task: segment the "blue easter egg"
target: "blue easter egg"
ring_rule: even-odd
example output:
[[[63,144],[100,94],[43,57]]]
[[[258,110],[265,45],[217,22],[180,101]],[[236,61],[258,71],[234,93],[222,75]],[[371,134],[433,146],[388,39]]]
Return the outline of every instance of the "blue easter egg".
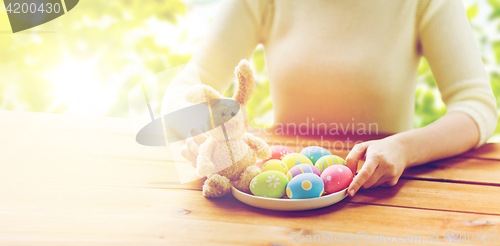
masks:
[[[299,199],[314,198],[319,197],[323,194],[324,190],[324,184],[322,179],[318,175],[311,173],[303,173],[296,176],[291,180],[287,184],[286,192],[287,196],[291,199]]]
[[[327,149],[317,146],[310,146],[305,148],[299,153],[309,158],[313,164],[314,165],[317,161],[319,159],[324,156],[328,155],[332,155]]]

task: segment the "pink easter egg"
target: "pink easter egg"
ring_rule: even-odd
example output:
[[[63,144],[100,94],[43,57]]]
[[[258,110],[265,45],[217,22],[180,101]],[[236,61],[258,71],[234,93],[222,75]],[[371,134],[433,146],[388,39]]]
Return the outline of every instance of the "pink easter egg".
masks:
[[[324,183],[325,193],[335,193],[344,189],[347,188],[353,179],[353,175],[350,169],[343,165],[332,165],[325,169],[321,174],[321,178]]]
[[[273,159],[282,160],[284,156],[285,156],[290,153],[294,153],[294,151],[285,146],[275,145],[277,146],[272,146],[270,147],[271,151],[271,157],[263,161],[263,163],[266,163],[268,160]]]

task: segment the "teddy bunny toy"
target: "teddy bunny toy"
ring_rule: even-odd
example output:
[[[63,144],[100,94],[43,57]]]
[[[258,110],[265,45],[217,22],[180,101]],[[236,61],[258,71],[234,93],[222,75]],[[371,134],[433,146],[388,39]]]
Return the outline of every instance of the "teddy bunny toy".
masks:
[[[271,151],[268,145],[261,139],[247,132],[249,126],[248,117],[245,106],[250,99],[255,89],[255,84],[253,74],[248,60],[241,60],[235,70],[235,74],[238,80],[238,88],[232,99],[234,100],[210,100],[213,99],[224,99],[215,89],[207,85],[196,85],[190,88],[185,97],[186,101],[193,103],[199,103],[207,101],[211,109],[212,116],[206,124],[223,125],[207,132],[208,138],[199,148],[199,154],[197,158],[196,168],[196,172],[198,176],[207,178],[203,186],[203,195],[206,197],[220,197],[229,193],[232,185],[239,190],[248,192],[250,182],[256,175],[260,173],[260,168],[254,165],[257,157],[265,159],[271,156]],[[235,100],[238,104],[234,103]]]

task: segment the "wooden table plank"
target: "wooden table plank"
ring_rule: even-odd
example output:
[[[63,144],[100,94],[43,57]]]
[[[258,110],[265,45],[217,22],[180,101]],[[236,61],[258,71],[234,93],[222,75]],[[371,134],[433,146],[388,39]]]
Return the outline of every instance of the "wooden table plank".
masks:
[[[462,155],[464,157],[479,158],[483,159],[500,160],[500,143],[487,143],[479,148],[468,152]]]
[[[364,190],[360,190],[354,197],[345,199],[347,202],[368,204],[397,206],[413,208],[430,209],[434,210],[467,212],[481,214],[485,214],[500,215],[500,197],[496,196],[492,196],[492,194],[500,194],[500,187],[491,186],[449,183],[412,180],[400,180],[396,186],[389,188],[380,187]]]
[[[0,195],[3,199],[0,205],[0,220],[6,228],[0,227],[1,232],[11,234],[31,232],[37,234],[53,233],[57,232],[67,235],[75,233],[79,235],[83,233],[80,229],[89,230],[84,233],[92,234],[97,229],[96,236],[103,235],[115,238],[123,238],[121,233],[132,232],[131,237],[137,238],[138,233],[145,233],[150,238],[151,229],[166,227],[156,218],[166,216],[174,218],[185,218],[208,221],[212,220],[233,223],[286,227],[288,231],[312,230],[341,232],[345,233],[364,232],[381,233],[395,235],[408,233],[426,235],[430,232],[440,233],[442,239],[447,232],[456,231],[470,231],[478,233],[480,231],[498,231],[500,216],[495,215],[464,213],[386,206],[381,206],[343,202],[324,209],[302,212],[275,212],[258,209],[244,205],[230,196],[219,199],[207,199],[201,196],[200,191],[115,187],[72,186],[49,185],[32,183],[21,185],[1,185]],[[371,202],[368,195],[364,195],[356,202]],[[141,225],[142,228],[150,228],[147,233],[135,227]],[[404,202],[405,195],[396,199]],[[55,224],[59,219],[63,220]],[[205,237],[210,235],[199,235]]]
[[[449,182],[456,182],[471,183],[491,185],[500,185],[500,161],[492,160],[469,158],[456,157],[448,159],[430,163],[417,167],[411,168],[405,171],[402,176],[403,178],[418,179],[425,179]]]
[[[139,161],[123,159],[116,159],[112,160],[97,158],[84,158],[62,157],[55,155],[21,156],[17,157],[13,156],[8,158],[4,155],[0,157],[0,178],[7,179],[15,178],[22,181],[27,180],[43,180],[43,182],[55,182],[71,184],[112,185],[143,187],[162,187],[165,185],[180,185],[179,179],[174,164],[155,162]]]
[[[96,157],[77,158],[56,154],[33,151],[34,155],[24,155],[14,152],[0,155],[0,178],[17,178],[55,180],[70,183],[109,185],[118,185],[142,187],[188,188],[193,189],[203,181],[201,180],[184,185],[180,184],[176,167],[172,162],[163,161],[145,161]],[[410,169],[403,173],[403,179],[424,179],[454,182],[467,182],[494,185],[500,184],[500,161],[456,157],[427,164],[423,166]],[[43,166],[39,163],[43,159]],[[191,164],[185,163],[186,167]],[[184,166],[180,164],[177,168]]]
[[[17,183],[7,180],[0,179],[0,197],[5,198],[0,203],[1,211],[19,211],[28,212],[32,211],[45,212],[55,212],[52,210],[57,203],[59,208],[66,206],[77,210],[71,212],[88,212],[97,211],[101,213],[120,213],[124,208],[127,213],[141,212],[141,208],[145,207],[149,204],[168,203],[169,199],[165,197],[163,189],[148,189],[132,187],[66,184],[62,183],[45,183],[33,180],[26,180]],[[496,215],[500,215],[500,197],[490,195],[500,193],[500,187],[462,184],[421,181],[409,180],[402,180],[393,188],[378,188],[362,190],[353,198],[346,198],[344,202],[353,203],[359,203],[373,205],[387,205],[401,207],[426,209]],[[192,185],[193,190],[201,191],[201,182],[197,185]],[[151,212],[164,212],[161,210],[152,210]],[[134,197],[142,197],[136,202]],[[201,198],[201,192],[197,192]]]
[[[294,133],[293,128],[288,135],[283,133],[283,131],[272,128],[255,128],[250,130],[250,131],[272,145],[285,145],[296,152],[300,152],[301,149],[310,146],[321,146],[329,150],[334,154],[337,152],[344,158],[352,147],[358,142],[381,139],[390,135],[382,133],[371,135],[362,135],[342,134],[326,135],[312,134],[304,130],[302,135],[298,130]],[[477,149],[467,152],[460,156],[465,157],[487,159],[496,160],[500,160],[500,143],[487,143]]]
[[[320,243],[337,243],[343,239],[350,245],[370,245],[379,244],[371,233],[371,238],[364,234],[355,235],[343,232],[290,228],[281,226],[255,225],[249,224],[201,220],[169,217],[164,215],[148,216],[126,216],[90,215],[43,213],[0,213],[0,220],[14,224],[20,220],[27,222],[28,226],[18,227],[0,227],[0,245],[32,245],[34,241],[38,245],[170,245],[297,245],[316,245]],[[422,239],[415,237],[421,243],[425,243],[427,239],[422,235]],[[416,244],[414,242],[398,242],[398,245]],[[442,245],[446,243],[441,240],[432,244]],[[392,240],[397,241],[396,236]]]
[[[500,146],[491,143],[460,157],[434,162],[424,166],[407,170],[396,187],[362,190],[355,196],[327,208],[304,212],[277,212],[258,209],[241,203],[231,196],[218,199],[205,199],[200,192],[202,180],[186,184],[180,184],[172,159],[164,147],[149,147],[137,145],[128,119],[73,116],[0,111],[0,116],[6,121],[0,121],[0,148],[3,152],[0,156],[0,245],[29,245],[31,239],[49,245],[85,244],[108,245],[146,244],[150,245],[180,243],[190,240],[187,244],[216,243],[231,245],[246,245],[279,243],[288,245],[291,231],[307,236],[327,232],[342,235],[351,232],[368,232],[374,235],[382,233],[392,235],[421,234],[424,240],[432,233],[439,233],[440,243],[447,232],[498,232],[500,222],[499,207],[500,199],[493,195],[500,192],[499,164]],[[290,145],[296,152],[305,145],[299,141],[318,140],[318,136],[300,136]],[[266,141],[292,141],[289,136],[265,135]],[[337,154],[345,158],[351,145],[347,145]],[[330,143],[341,138],[335,136],[329,139]],[[363,136],[364,141],[374,136]],[[258,241],[250,241],[258,235]]]
[[[175,167],[172,163],[151,162],[151,163],[122,160],[103,161],[85,160],[79,158],[69,159],[64,157],[65,161],[60,161],[60,157],[52,159],[46,156],[46,164],[40,166],[37,159],[44,156],[32,156],[12,157],[16,160],[20,160],[20,164],[14,165],[0,172],[0,177],[3,181],[16,182],[27,182],[34,180],[61,185],[76,184],[140,187],[190,189],[201,190],[202,179],[186,184],[180,184]],[[456,184],[429,182],[430,183],[412,182],[401,180],[399,185],[391,189],[370,190],[360,193],[358,197],[364,194],[372,194],[380,199],[396,192],[398,199],[410,199],[412,194],[419,198],[418,203],[401,204],[399,200],[392,200],[388,203],[382,203],[378,200],[372,204],[388,204],[413,207],[420,206],[428,208],[450,210],[450,207],[437,207],[439,201],[445,206],[449,200],[456,200],[455,204],[468,206],[458,206],[455,210],[473,212],[494,213],[498,200],[488,195],[498,193],[497,187],[465,186]],[[475,171],[480,164],[473,162],[480,162],[490,165],[490,169],[494,167],[500,168],[496,161],[470,159],[462,158],[460,162],[454,162],[459,166],[452,169],[436,169],[437,175],[422,173],[414,174],[414,170],[410,170],[409,174],[405,173],[405,178],[423,178],[441,180],[444,175],[450,175],[449,180],[467,180],[477,182],[499,182],[498,176],[493,172]],[[422,169],[426,170],[434,165],[444,165],[449,162],[433,164],[429,167],[422,167],[415,169],[419,173]],[[477,200],[476,204],[468,203],[461,203],[460,200],[468,201],[472,197],[471,203]],[[471,177],[484,177],[480,180],[471,180]],[[481,203],[485,198],[492,200],[487,203]],[[446,199],[435,199],[439,195],[446,197]],[[436,192],[435,196],[425,192]],[[426,186],[436,188],[428,190]],[[4,158],[1,163],[6,163]],[[475,172],[473,176],[469,174]]]
[[[125,181],[134,179],[139,182],[140,177],[146,179],[147,184],[167,182],[172,182],[180,179],[169,174],[177,174],[175,167],[167,165],[168,161],[156,160],[124,158],[110,158],[97,155],[89,152],[88,156],[73,156],[60,149],[55,148],[48,150],[32,149],[29,156],[18,150],[12,150],[0,156],[0,177],[17,177],[36,178],[39,172],[48,169],[53,169],[52,173],[46,173],[48,178],[75,180],[81,179],[86,181],[100,177],[101,183],[113,183],[113,177]],[[456,157],[430,163],[425,165],[407,170],[403,174],[403,178],[440,180],[445,181],[468,182],[499,185],[500,181],[500,161],[481,159]],[[67,168],[78,167],[73,170]]]
[[[155,147],[143,146],[135,142],[135,136],[131,120],[124,118],[94,117],[84,116],[21,112],[0,110],[0,118],[5,120],[0,121],[0,135],[2,139],[0,147],[4,153],[13,152],[32,155],[45,152],[54,154],[78,157],[109,157],[145,160],[165,160],[172,159],[166,147]]]
[[[46,213],[0,213],[0,219],[10,226],[0,226],[0,245],[10,245],[8,241],[15,242],[30,241],[52,243],[59,242],[60,246],[72,243],[92,245],[96,244],[109,245],[106,243],[131,245],[141,242],[147,244],[135,244],[136,245],[170,245],[182,243],[196,245],[202,244],[225,245],[268,245],[272,243],[285,244],[293,229],[284,227],[262,225],[257,227],[247,224],[174,218],[163,215],[143,215],[139,216],[127,215],[93,215]],[[21,226],[18,221],[24,222]],[[261,235],[261,237],[254,236]]]
[[[0,110],[0,118],[9,120],[0,121],[0,134],[4,137],[11,137],[0,142],[3,148],[20,145],[29,149],[35,149],[60,142],[64,143],[78,141],[93,144],[92,152],[106,149],[107,156],[114,156],[115,153],[122,157],[132,157],[145,159],[172,160],[171,156],[164,148],[156,147],[141,146],[135,142],[134,129],[131,119],[123,118],[98,117],[41,113],[10,111]],[[366,141],[385,137],[389,134],[369,135],[336,135],[324,136],[308,134],[302,134],[297,130],[297,135],[286,135],[276,129],[252,128],[251,131],[271,144],[287,145],[298,152],[304,147],[311,145],[322,145],[331,151],[340,153],[339,155],[345,156],[356,141]],[[500,143],[489,143],[476,150],[468,152],[462,156],[490,159],[500,160]],[[43,144],[34,145],[30,147],[30,143],[34,142],[32,136],[41,135]],[[108,143],[111,139],[112,146],[98,144]],[[56,147],[65,147],[66,145],[60,144]],[[79,146],[89,148],[88,144]],[[79,149],[74,149],[68,149],[75,151]]]
[[[499,230],[500,216],[480,214],[454,212],[361,204],[342,202],[328,208],[303,212],[278,212],[259,209],[242,204],[231,196],[227,196],[221,199],[205,199],[198,191],[180,190],[142,189],[142,191],[113,193],[104,191],[95,195],[90,189],[87,197],[94,196],[92,201],[78,194],[81,190],[69,188],[66,192],[55,191],[51,198],[60,195],[60,198],[42,200],[40,204],[21,201],[16,209],[14,202],[7,209],[0,212],[0,231],[7,234],[26,233],[40,234],[57,233],[68,235],[75,234],[93,234],[98,237],[102,236],[118,238],[136,238],[156,236],[166,227],[165,217],[205,221],[214,221],[262,226],[286,227],[288,231],[313,230],[349,233],[366,232],[396,236],[410,234],[422,235],[424,240],[432,233],[438,233],[441,241],[448,232],[493,232]],[[77,193],[72,196],[64,197],[73,190]],[[210,222],[213,227],[217,223]],[[211,235],[199,235],[205,237]]]
[[[30,152],[37,151],[49,153],[58,150],[58,155],[83,156],[93,156],[162,161],[167,160],[173,161],[172,155],[166,147],[153,147],[136,144],[131,119],[121,118],[97,117],[21,112],[0,110],[0,117],[10,120],[0,121],[0,132],[2,136],[0,147],[5,151]],[[284,144],[298,152],[309,144],[322,144],[321,140],[318,140],[318,136],[302,135],[295,136],[283,135],[269,135],[268,132],[277,132],[270,129],[255,128],[250,130],[265,139],[271,144]],[[350,148],[334,148],[336,141],[345,142],[347,137],[354,143],[354,139],[363,140],[377,139],[387,135],[382,134],[371,136],[367,135],[349,136],[326,136],[323,145],[333,153],[345,158]],[[476,150],[466,153],[463,157],[472,157],[500,160],[500,144],[489,143]]]

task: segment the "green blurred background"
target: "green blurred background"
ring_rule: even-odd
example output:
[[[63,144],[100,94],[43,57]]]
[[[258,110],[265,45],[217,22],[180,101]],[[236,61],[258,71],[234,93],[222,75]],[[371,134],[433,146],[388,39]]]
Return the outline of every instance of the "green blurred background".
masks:
[[[12,34],[3,3],[0,12],[0,109],[8,110],[122,117],[129,117],[127,96],[132,87],[147,77],[173,67],[187,63],[204,35],[214,13],[221,1],[217,0],[140,0],[105,1],[85,0],[65,15],[48,23],[17,34]],[[500,0],[463,0],[468,16],[482,55],[494,93],[497,98],[500,94]],[[441,99],[428,64],[423,58],[420,67],[416,94],[414,126],[418,128],[427,125],[445,114],[446,108]],[[269,126],[272,122],[272,104],[269,94],[269,83],[262,49],[258,46],[252,58],[252,63],[257,74],[258,88],[248,106],[248,112],[252,126]],[[154,111],[158,112],[162,94],[168,84],[162,83],[155,86],[154,95],[149,96],[157,103]],[[496,128],[495,134],[489,141],[500,142],[500,127]],[[225,93],[232,96],[234,86]]]

